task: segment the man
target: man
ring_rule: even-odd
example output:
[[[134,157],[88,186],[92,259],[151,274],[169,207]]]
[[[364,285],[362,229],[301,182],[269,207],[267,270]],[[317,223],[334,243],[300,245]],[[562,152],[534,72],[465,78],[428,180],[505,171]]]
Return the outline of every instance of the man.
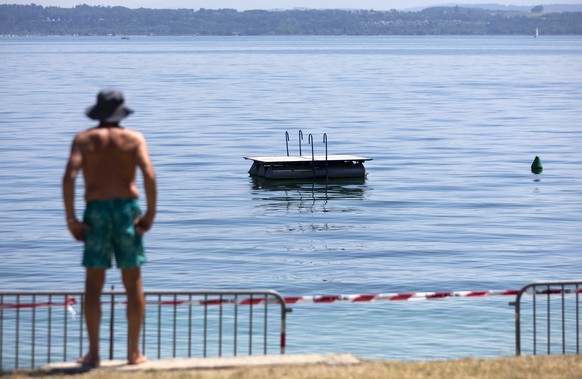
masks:
[[[120,91],[104,90],[97,95],[97,103],[85,111],[89,118],[99,121],[99,125],[77,134],[72,143],[71,152],[63,179],[63,195],[68,229],[76,240],[84,242],[83,264],[86,268],[84,311],[89,339],[89,352],[77,361],[83,365],[98,366],[100,362],[99,349],[99,332],[101,316],[101,294],[105,279],[105,270],[111,267],[111,259],[114,252],[117,267],[122,270],[122,278],[127,294],[127,313],[129,340],[128,364],[140,364],[148,359],[140,353],[139,341],[145,310],[145,302],[140,267],[146,260],[141,236],[152,227],[156,211],[157,193],[155,172],[151,162],[144,137],[141,133],[120,127],[120,121],[134,112],[124,105],[124,97]],[[86,208],[82,222],[75,217],[75,181],[80,170],[84,174]],[[136,184],[136,173],[138,167],[143,174],[147,205],[147,212],[142,215],[138,203],[138,190]]]

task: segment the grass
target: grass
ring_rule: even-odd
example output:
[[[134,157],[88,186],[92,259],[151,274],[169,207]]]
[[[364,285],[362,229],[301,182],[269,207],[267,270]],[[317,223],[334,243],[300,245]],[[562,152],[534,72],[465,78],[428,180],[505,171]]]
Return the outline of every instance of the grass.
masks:
[[[80,374],[59,375],[43,373],[38,371],[13,373],[5,377],[9,379],[40,378],[61,379],[107,379],[111,378],[120,379],[269,379],[277,378],[290,379],[422,379],[426,378],[463,379],[582,379],[582,356],[577,355],[557,356],[518,357],[489,359],[468,359],[444,361],[409,362],[368,360],[356,365],[342,366],[333,366],[320,364],[306,365],[294,365],[263,367],[252,367],[212,370],[166,371],[150,370],[142,372],[123,373],[104,370],[95,370]]]

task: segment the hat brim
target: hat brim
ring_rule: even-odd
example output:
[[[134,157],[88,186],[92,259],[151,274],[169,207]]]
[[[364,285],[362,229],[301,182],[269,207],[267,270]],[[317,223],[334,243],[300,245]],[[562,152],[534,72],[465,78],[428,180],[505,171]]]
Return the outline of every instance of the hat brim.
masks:
[[[120,121],[135,112],[130,108],[122,104],[114,110],[112,111],[100,109],[97,105],[88,107],[85,113],[88,117],[92,119],[97,120],[104,122],[108,122],[112,123]]]

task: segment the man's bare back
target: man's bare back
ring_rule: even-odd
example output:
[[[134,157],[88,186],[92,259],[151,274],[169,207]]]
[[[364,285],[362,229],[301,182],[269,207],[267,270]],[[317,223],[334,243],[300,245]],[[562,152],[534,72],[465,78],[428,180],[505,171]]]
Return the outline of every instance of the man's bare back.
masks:
[[[74,142],[78,147],[82,156],[82,167],[85,183],[85,201],[121,198],[138,198],[138,192],[135,181],[138,161],[143,160],[145,142],[141,133],[118,127],[105,127],[101,126],[79,133]]]

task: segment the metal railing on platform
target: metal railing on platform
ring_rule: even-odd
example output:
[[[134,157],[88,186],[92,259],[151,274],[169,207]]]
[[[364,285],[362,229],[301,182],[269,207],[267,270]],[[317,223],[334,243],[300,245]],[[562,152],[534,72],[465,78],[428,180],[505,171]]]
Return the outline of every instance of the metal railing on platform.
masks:
[[[144,354],[154,359],[285,353],[287,308],[284,299],[276,291],[238,291],[164,291],[146,292],[146,312],[142,330],[141,349]],[[83,355],[88,344],[83,314],[84,292],[0,292],[0,373],[26,368],[33,368],[53,362],[73,360]],[[125,293],[120,291],[105,291],[102,296],[101,349],[102,356],[111,359],[127,359],[127,325],[125,313],[126,301]]]
[[[516,330],[515,339],[517,356],[524,354],[580,354],[580,295],[582,291],[582,282],[574,281],[572,282],[548,282],[532,283],[523,287],[516,296],[515,307],[515,320]]]

